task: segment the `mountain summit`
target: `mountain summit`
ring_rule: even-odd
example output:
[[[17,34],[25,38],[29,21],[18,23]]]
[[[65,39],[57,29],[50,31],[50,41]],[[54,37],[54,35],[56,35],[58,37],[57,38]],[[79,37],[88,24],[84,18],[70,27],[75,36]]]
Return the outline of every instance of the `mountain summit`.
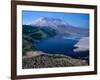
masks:
[[[69,25],[69,24],[61,19],[56,18],[52,18],[42,17],[40,18],[39,18],[32,22],[31,25],[44,26],[51,26],[55,28],[57,28],[59,26],[64,26]]]
[[[42,17],[40,18],[39,18],[33,21],[30,25],[32,26],[45,27],[49,27],[54,29],[60,32],[61,33],[65,33],[78,34],[84,34],[85,32],[86,36],[88,34],[88,30],[87,29],[83,29],[78,27],[74,27],[76,26],[70,24],[63,20],[58,18],[50,18],[46,17]]]

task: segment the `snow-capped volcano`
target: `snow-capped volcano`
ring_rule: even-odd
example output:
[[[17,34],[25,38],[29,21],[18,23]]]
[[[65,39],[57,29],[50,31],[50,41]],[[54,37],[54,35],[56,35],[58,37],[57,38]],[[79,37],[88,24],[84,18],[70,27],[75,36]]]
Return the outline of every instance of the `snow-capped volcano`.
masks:
[[[66,33],[76,34],[83,33],[81,34],[88,33],[88,30],[79,28],[72,25],[65,21],[61,19],[55,18],[42,17],[40,18],[39,18],[33,21],[30,25],[34,26],[43,27],[50,27],[56,30],[57,30],[62,33],[64,33],[62,32]]]
[[[40,27],[45,26],[50,26],[56,28],[59,26],[64,26],[68,25],[68,23],[60,19],[54,18],[40,17],[42,18],[39,18],[32,22],[31,25],[42,26]]]

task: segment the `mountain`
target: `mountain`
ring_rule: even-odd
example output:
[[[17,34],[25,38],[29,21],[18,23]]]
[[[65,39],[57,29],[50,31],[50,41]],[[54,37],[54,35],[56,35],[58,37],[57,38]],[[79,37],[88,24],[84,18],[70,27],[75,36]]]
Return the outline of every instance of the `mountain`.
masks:
[[[47,26],[45,27],[50,27],[60,32],[61,33],[66,33],[75,34],[79,34],[87,36],[90,35],[88,33],[88,29],[79,28],[74,26],[75,25],[72,25],[65,21],[61,19],[55,18],[54,18],[43,17],[39,18],[33,21],[30,25],[33,26],[37,26],[42,27]]]
[[[52,18],[42,17],[40,18],[39,18],[34,21],[33,21],[31,25],[35,25],[43,27],[41,26],[51,26],[51,27],[56,29],[57,28],[59,27],[57,26],[61,27],[59,26],[66,27],[64,26],[69,24],[60,19]]]

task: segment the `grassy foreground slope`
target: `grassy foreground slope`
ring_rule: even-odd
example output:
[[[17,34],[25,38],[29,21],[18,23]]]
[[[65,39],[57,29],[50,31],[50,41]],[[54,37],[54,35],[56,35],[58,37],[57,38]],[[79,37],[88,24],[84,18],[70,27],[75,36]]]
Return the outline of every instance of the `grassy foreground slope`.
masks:
[[[68,56],[57,54],[49,54],[37,51],[33,51],[35,52],[32,51],[31,52],[27,52],[27,55],[25,56],[23,56],[23,62],[22,67],[23,69],[34,68],[42,68],[57,67],[64,67],[79,66],[87,66],[88,65],[85,60],[75,59]]]

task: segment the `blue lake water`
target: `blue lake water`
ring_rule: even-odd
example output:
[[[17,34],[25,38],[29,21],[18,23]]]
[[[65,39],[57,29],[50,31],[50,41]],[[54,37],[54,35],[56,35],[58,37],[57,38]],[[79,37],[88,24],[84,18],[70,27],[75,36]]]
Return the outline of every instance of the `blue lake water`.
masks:
[[[53,37],[51,38],[47,38],[49,39],[42,40],[36,44],[37,49],[40,51],[47,52],[45,53],[58,54],[62,54],[76,58],[81,57],[87,57],[89,55],[89,51],[81,52],[75,52],[73,51],[76,47],[73,46],[79,41],[76,39],[75,39],[67,38],[69,39],[65,38],[57,37]]]

